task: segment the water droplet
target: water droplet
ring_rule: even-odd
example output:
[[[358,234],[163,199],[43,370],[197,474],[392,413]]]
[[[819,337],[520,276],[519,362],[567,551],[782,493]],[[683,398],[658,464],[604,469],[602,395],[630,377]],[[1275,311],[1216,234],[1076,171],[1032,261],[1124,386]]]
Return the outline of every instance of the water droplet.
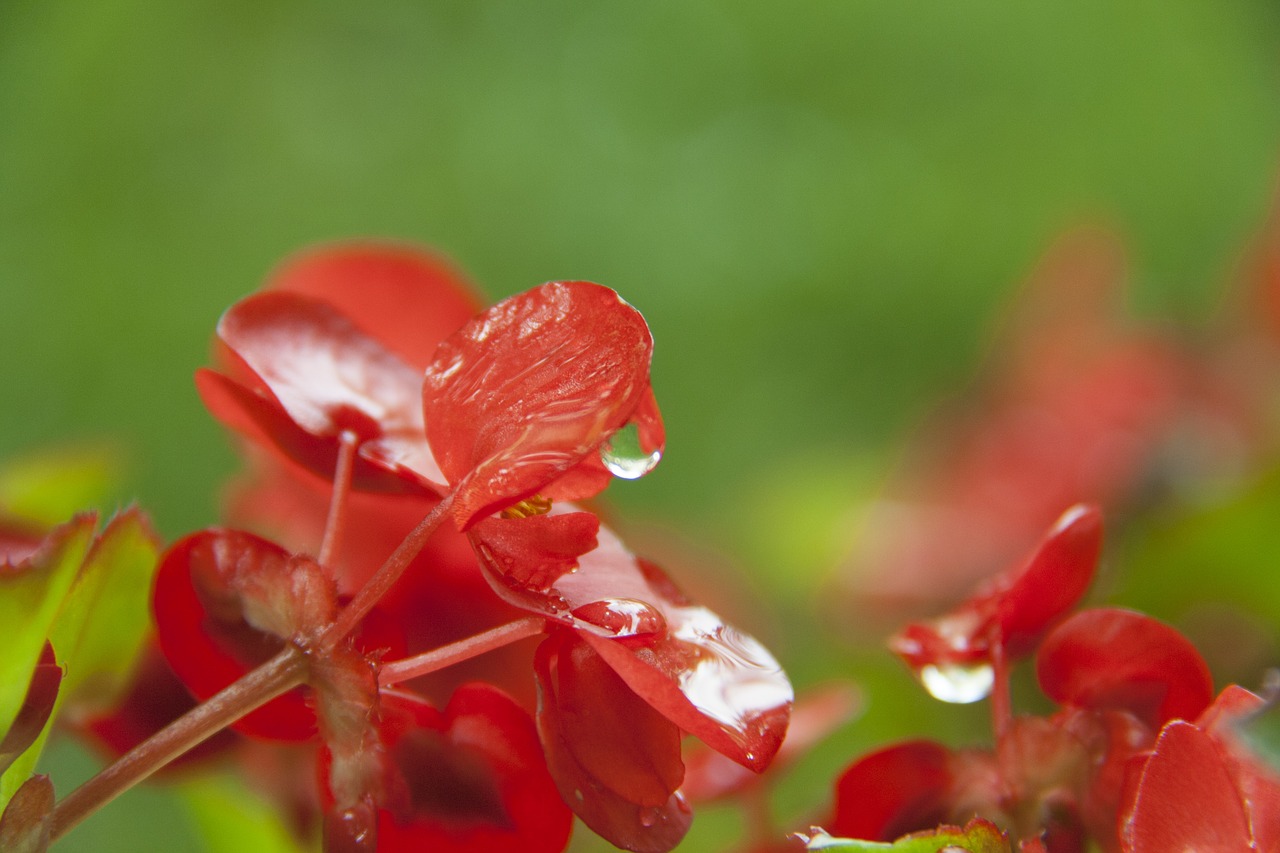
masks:
[[[676,791],[674,795],[677,808],[684,814],[692,814],[692,808],[682,791]]]
[[[640,443],[638,427],[634,422],[629,422],[616,432],[602,444],[599,451],[602,462],[613,475],[625,479],[638,479],[653,470],[661,460],[662,455],[660,450],[645,452]]]
[[[639,813],[639,821],[643,827],[650,828],[659,822],[661,815],[658,809],[653,807],[647,807],[641,809]]]
[[[927,691],[935,698],[945,702],[960,704],[966,704],[982,700],[990,694],[994,685],[994,672],[989,664],[964,665],[960,664],[945,663],[926,665],[919,670],[918,677]]]
[[[602,629],[610,637],[623,637],[658,634],[666,630],[666,620],[657,608],[645,602],[627,598],[608,598],[588,603],[577,608],[571,614],[582,623]]]

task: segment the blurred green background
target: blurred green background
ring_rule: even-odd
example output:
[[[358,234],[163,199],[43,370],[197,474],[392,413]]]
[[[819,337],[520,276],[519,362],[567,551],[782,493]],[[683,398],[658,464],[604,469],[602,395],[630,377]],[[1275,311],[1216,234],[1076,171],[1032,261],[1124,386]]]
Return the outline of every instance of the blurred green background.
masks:
[[[66,443],[107,443],[122,456],[122,501],[136,497],[171,537],[214,520],[217,483],[234,465],[226,438],[202,410],[191,382],[219,313],[287,254],[314,241],[357,236],[397,237],[432,244],[452,256],[495,299],[550,279],[588,278],[614,287],[647,316],[657,341],[654,380],[668,425],[668,458],[651,478],[610,490],[627,517],[669,524],[744,566],[747,589],[782,602],[781,614],[742,617],[776,647],[801,684],[839,673],[844,663],[782,625],[845,544],[839,520],[886,472],[896,439],[938,396],[971,376],[992,314],[1058,232],[1086,221],[1114,225],[1133,252],[1132,301],[1136,313],[1203,323],[1270,203],[1280,148],[1280,7],[1270,0],[1135,0],[1129,3],[703,2],[220,2],[0,2],[0,376],[7,413],[0,419],[0,457]],[[152,828],[130,836],[121,818],[84,849],[185,849]],[[841,746],[791,799],[823,798],[830,772],[853,753]],[[855,743],[912,724],[908,705],[891,726],[870,716]],[[712,816],[687,846],[710,849],[731,819]]]

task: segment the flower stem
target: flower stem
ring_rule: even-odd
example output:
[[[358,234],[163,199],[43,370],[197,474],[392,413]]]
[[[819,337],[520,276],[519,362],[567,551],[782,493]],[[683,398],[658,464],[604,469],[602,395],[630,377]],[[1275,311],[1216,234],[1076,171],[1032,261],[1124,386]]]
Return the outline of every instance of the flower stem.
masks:
[[[51,840],[58,839],[99,808],[215,733],[303,681],[307,663],[297,648],[290,647],[150,737],[66,796],[53,809]]]
[[[991,644],[991,662],[993,673],[993,687],[991,697],[991,708],[993,732],[998,741],[1006,733],[1012,722],[1012,712],[1009,663],[1006,656],[1002,637],[997,636]]]
[[[341,539],[344,512],[353,474],[355,455],[359,445],[359,440],[356,434],[348,429],[341,433],[338,455],[334,473],[333,490],[323,536],[317,560],[322,567],[328,568]]]
[[[320,648],[330,648],[351,633],[372,607],[380,600],[403,573],[410,563],[418,554],[446,517],[453,497],[451,493],[443,498],[406,537],[378,570],[360,590],[324,633],[320,643]]]
[[[539,633],[543,630],[546,620],[537,616],[528,616],[431,651],[383,665],[379,674],[379,686],[388,686],[431,673]]]

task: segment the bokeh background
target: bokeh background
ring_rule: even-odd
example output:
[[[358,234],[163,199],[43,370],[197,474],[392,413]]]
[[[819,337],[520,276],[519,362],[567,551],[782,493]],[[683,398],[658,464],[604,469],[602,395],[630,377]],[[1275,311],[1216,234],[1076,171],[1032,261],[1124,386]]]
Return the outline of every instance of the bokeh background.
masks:
[[[451,256],[495,299],[550,279],[593,279],[617,289],[646,315],[657,341],[653,378],[669,429],[668,457],[653,476],[611,489],[612,500],[639,535],[740,569],[700,580],[723,588],[728,610],[777,649],[799,684],[854,674],[868,699],[865,717],[787,782],[780,796],[783,816],[822,806],[831,773],[862,747],[930,720],[900,673],[877,670],[870,651],[837,647],[808,614],[811,595],[848,545],[847,517],[889,472],[902,435],[942,395],[963,387],[986,350],[992,318],[1055,235],[1082,222],[1113,227],[1130,250],[1130,307],[1137,316],[1207,324],[1272,202],[1280,146],[1280,7],[1269,0],[1085,0],[1073,4],[714,0],[620,4],[579,2],[212,2],[4,0],[0,23],[0,458],[57,446],[105,445],[119,462],[113,500],[138,499],[171,537],[215,519],[217,485],[234,464],[228,441],[203,411],[191,385],[219,313],[290,252],[317,241],[361,235],[430,243]],[[201,850],[181,801],[134,793],[68,840],[65,849]],[[719,849],[734,837],[736,816],[712,812],[697,821],[686,849]],[[982,716],[946,709],[960,730]],[[55,752],[73,776],[83,757]]]

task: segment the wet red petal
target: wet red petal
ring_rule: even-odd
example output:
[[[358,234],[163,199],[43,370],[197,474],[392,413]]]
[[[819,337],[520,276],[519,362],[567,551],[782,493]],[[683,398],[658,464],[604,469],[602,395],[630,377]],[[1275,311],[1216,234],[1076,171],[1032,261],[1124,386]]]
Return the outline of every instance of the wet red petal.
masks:
[[[559,796],[545,766],[534,725],[528,714],[499,690],[483,683],[460,686],[442,714],[407,694],[384,693],[382,733],[390,756],[404,778],[401,796],[380,813],[378,850],[388,853],[416,853],[423,850],[447,850],[453,853],[487,853],[498,850],[520,850],[532,853],[558,853],[566,846],[572,825],[572,815]]]
[[[1165,726],[1128,799],[1132,806],[1121,816],[1120,829],[1124,849],[1133,853],[1164,853],[1177,850],[1245,851],[1254,849],[1240,792],[1234,785],[1222,755],[1210,737],[1189,723],[1177,720]]]
[[[482,304],[471,285],[447,259],[422,248],[391,242],[362,241],[314,246],[289,258],[269,276],[268,288],[301,293],[332,305],[367,333],[376,338],[411,365],[422,369],[430,360],[439,342],[481,310]]]
[[[498,303],[444,340],[427,370],[422,393],[429,441],[444,474],[455,487],[454,518],[465,529],[477,518],[533,495],[575,467],[633,415],[648,391],[652,339],[642,316],[608,288],[585,282],[551,282]]]
[[[691,825],[691,811],[676,789],[683,776],[679,729],[646,705],[584,645],[569,632],[557,632],[542,642],[535,657],[535,673],[539,687],[538,729],[550,771],[563,798],[591,829],[616,846],[635,851],[663,853],[678,844]]]
[[[948,819],[952,807],[951,790],[953,779],[950,751],[939,743],[920,740],[897,744],[863,756],[843,772],[836,783],[835,816],[826,829],[835,836],[861,839],[890,841],[906,833],[937,825]]]
[[[23,702],[8,729],[0,739],[0,774],[4,773],[13,762],[34,743],[44,728],[54,707],[64,671],[56,661],[52,645],[46,641],[41,656],[32,673]]]
[[[468,531],[478,555],[492,571],[507,582],[542,591],[551,587],[559,578],[577,567],[579,557],[596,547],[599,519],[590,512],[571,512],[531,516],[527,518],[485,518],[477,523]]]
[[[1010,660],[1030,653],[1049,628],[1071,610],[1083,596],[1092,580],[1100,552],[1102,529],[1099,509],[1079,504],[1067,510],[1049,530],[1028,560],[993,580],[946,615],[933,620],[910,624],[890,640],[890,647],[915,670],[927,665],[976,663],[990,661],[992,643],[1001,642]]]
[[[326,303],[292,293],[266,292],[243,299],[224,314],[217,328],[222,343],[243,363],[244,370],[231,370],[231,377],[209,371],[197,373],[197,385],[210,411],[230,427],[279,448],[287,456],[326,479],[333,474],[340,435],[349,430],[360,440],[361,469],[356,472],[357,485],[374,488],[439,490],[443,479],[425,442],[419,395],[421,382],[418,372]],[[244,384],[246,371],[260,384]]]
[[[1043,692],[1060,704],[1076,708],[1127,710],[1155,728],[1172,719],[1194,719],[1209,705],[1214,693],[1209,669],[1193,645],[1175,629],[1141,613],[1115,608],[1099,608],[1079,612],[1053,630],[1041,646],[1037,659],[1037,673]]]
[[[709,609],[688,603],[659,569],[634,557],[608,528],[600,527],[597,548],[580,558],[578,571],[563,576],[544,593],[511,586],[486,569],[485,575],[496,592],[511,604],[575,627],[633,690],[683,730],[741,764],[761,772],[771,762],[785,734],[794,693],[778,662],[756,639],[728,625]]]

